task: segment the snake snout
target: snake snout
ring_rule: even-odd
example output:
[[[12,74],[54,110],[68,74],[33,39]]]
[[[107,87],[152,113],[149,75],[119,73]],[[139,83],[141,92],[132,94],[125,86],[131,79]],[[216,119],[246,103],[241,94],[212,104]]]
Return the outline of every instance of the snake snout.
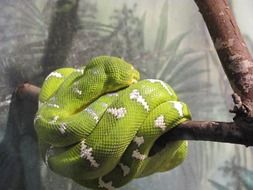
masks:
[[[132,69],[133,70],[132,73],[131,79],[132,78],[130,82],[130,84],[134,84],[138,82],[137,81],[140,79],[140,75],[139,73],[136,69],[135,70],[133,66]]]

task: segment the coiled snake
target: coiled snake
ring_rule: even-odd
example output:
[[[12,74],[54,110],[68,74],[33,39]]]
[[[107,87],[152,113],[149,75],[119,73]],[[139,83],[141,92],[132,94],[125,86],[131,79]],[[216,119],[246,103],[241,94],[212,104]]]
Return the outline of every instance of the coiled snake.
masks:
[[[152,79],[143,80],[139,81],[139,73],[132,65],[119,58],[107,56],[101,56],[92,59],[85,67],[79,69],[67,68],[59,69],[49,74],[45,80],[39,96],[39,108],[34,121],[35,127],[39,140],[40,148],[45,162],[54,172],[72,179],[82,185],[94,189],[106,189],[111,190],[124,185],[134,178],[143,177],[154,173],[166,171],[175,167],[183,161],[187,152],[187,141],[181,141],[172,142],[155,154],[150,155],[150,151],[159,137],[170,129],[191,118],[190,112],[186,104],[180,102],[172,88],[163,81]]]

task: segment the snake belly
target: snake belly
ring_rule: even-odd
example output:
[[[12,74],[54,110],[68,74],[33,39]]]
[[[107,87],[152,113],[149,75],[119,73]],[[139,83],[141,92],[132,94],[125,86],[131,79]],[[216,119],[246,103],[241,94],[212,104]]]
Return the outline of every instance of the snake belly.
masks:
[[[171,87],[163,81],[154,79],[139,80],[139,73],[132,65],[119,58],[107,56],[100,56],[90,60],[87,66],[79,69],[67,68],[59,69],[51,73],[45,80],[40,93],[38,111],[34,120],[35,127],[39,140],[40,149],[44,160],[51,170],[61,175],[72,179],[82,185],[94,189],[106,189],[111,190],[122,186],[133,179],[150,175],[154,173],[167,171],[177,166],[185,159],[187,152],[187,141],[178,141],[169,143],[162,149],[153,155],[149,154],[157,139],[172,128],[187,120],[191,119],[191,114],[186,104],[179,101],[177,96]]]

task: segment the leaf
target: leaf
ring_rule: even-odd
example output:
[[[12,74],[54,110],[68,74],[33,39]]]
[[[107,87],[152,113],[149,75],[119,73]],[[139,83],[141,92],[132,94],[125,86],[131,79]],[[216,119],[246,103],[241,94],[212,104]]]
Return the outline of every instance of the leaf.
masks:
[[[168,23],[168,2],[169,1],[165,0],[163,7],[162,7],[160,16],[160,20],[156,36],[155,46],[154,50],[159,52],[160,51],[165,47],[167,39]]]
[[[211,83],[207,82],[200,81],[196,81],[196,79],[195,78],[191,78],[187,80],[186,80],[182,83],[173,83],[173,81],[169,81],[169,85],[170,83],[172,87],[177,91],[183,91],[181,90],[196,92],[196,94],[198,94],[197,92],[203,87],[207,88],[207,89],[211,87],[212,85]]]
[[[35,4],[33,0],[32,2],[31,0],[28,2],[28,0],[23,0],[24,3],[27,10],[26,11],[30,12],[35,18],[36,20],[40,20],[41,22],[42,14],[41,16],[40,11]]]
[[[225,186],[220,184],[212,180],[209,180],[210,183],[218,190],[230,190]]]
[[[171,61],[172,62],[171,65],[173,65],[173,69],[171,69],[171,70],[165,78],[165,81],[169,81],[167,80],[172,79],[175,77],[176,77],[179,72],[184,72],[184,70],[188,70],[188,69],[192,70],[193,74],[192,72],[193,75],[195,71],[197,70],[192,68],[197,68],[196,64],[198,64],[200,60],[202,60],[204,57],[204,55],[198,56],[191,58],[186,58],[185,62],[182,62],[182,61],[187,55],[192,54],[193,54],[193,51],[191,50],[188,50],[184,51],[178,55],[174,57]]]
[[[144,45],[145,40],[144,35],[145,27],[146,17],[146,13],[144,13],[141,18],[140,21],[140,33],[139,31],[140,35],[139,33],[140,43],[140,45],[143,49],[145,47],[145,43]]]
[[[164,73],[164,72],[168,70],[169,66],[171,66],[171,61],[169,61],[173,58],[167,58],[169,59],[165,62],[167,63],[162,64],[162,65],[156,75],[156,78],[159,79],[164,78],[162,77]]]
[[[210,69],[199,69],[195,71],[194,69],[185,69],[185,72],[179,72],[177,73],[177,77],[176,77],[172,79],[174,83],[180,83],[191,78],[196,78],[196,80],[199,80],[200,76],[204,73],[206,73],[210,71]]]
[[[85,20],[85,21],[83,20],[77,27],[79,31],[84,30],[82,31],[90,30],[94,30],[96,32],[105,32],[110,34],[113,31],[114,27],[115,26],[102,24],[94,21],[89,21]]]
[[[179,47],[181,43],[190,32],[188,31],[186,32],[185,32],[176,37],[172,40],[170,42],[167,46],[166,49],[167,52],[170,52],[174,54],[179,48]]]
[[[18,12],[22,13],[22,17],[26,19],[27,21],[28,22],[33,23],[35,26],[37,23],[37,22],[35,18],[36,18],[36,15],[34,15],[30,12],[26,10],[27,8],[25,5],[24,7],[22,3],[22,5],[18,5],[18,6],[17,8],[17,4],[14,4],[10,3],[6,5],[15,9],[14,10],[18,11]]]
[[[13,40],[20,40],[25,38],[29,39],[28,38],[34,37],[38,37],[43,38],[44,36],[43,34],[35,33],[23,33],[18,34],[15,34],[7,36],[5,36],[1,39],[1,43],[3,43]]]
[[[45,41],[46,40],[39,40],[41,41],[36,41],[28,43],[23,45],[22,48],[29,49],[27,50],[36,49],[44,49]]]

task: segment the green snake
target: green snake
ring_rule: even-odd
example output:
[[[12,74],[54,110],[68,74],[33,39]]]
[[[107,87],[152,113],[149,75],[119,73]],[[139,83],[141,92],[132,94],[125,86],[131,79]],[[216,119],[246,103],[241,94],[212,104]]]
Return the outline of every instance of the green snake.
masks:
[[[43,83],[39,97],[39,107],[34,120],[35,129],[38,136],[40,148],[44,160],[50,169],[63,176],[68,177],[80,184],[89,188],[112,190],[124,185],[133,179],[150,175],[156,172],[164,172],[177,166],[185,159],[187,152],[187,141],[170,142],[161,150],[151,156],[150,151],[158,138],[172,128],[187,120],[191,119],[191,115],[187,105],[179,101],[177,96],[171,87],[163,81],[154,79],[139,80],[140,76],[138,71],[130,64],[119,58],[107,56],[99,56],[90,60],[86,66],[78,69],[66,68],[59,69],[49,74]]]

